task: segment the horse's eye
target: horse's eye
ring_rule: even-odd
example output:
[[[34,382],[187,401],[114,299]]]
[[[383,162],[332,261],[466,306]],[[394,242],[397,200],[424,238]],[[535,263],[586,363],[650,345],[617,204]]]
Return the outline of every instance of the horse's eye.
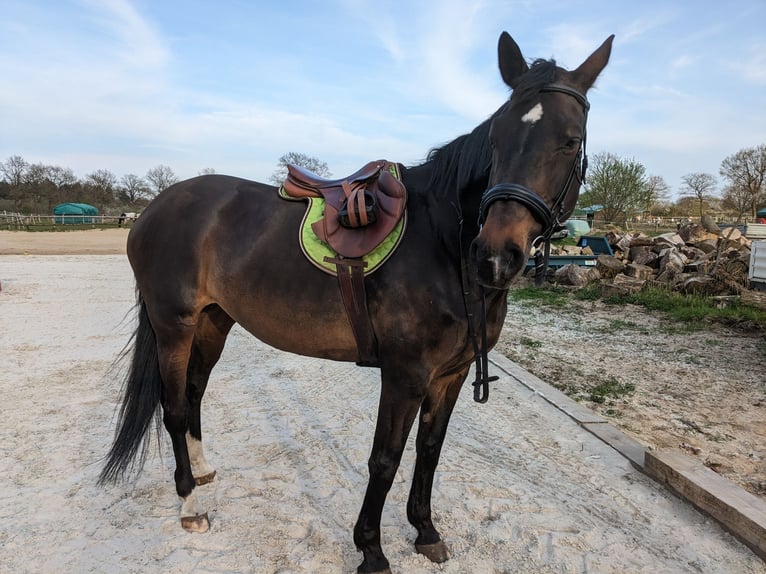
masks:
[[[579,148],[580,143],[581,139],[577,137],[572,137],[574,138],[569,138],[564,145],[564,149],[569,150],[575,150]]]

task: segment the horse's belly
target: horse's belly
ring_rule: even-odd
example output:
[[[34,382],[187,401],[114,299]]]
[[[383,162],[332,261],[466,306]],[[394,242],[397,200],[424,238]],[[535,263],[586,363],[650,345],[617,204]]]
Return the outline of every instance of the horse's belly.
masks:
[[[356,345],[350,325],[344,313],[338,316],[333,316],[316,312],[312,313],[303,313],[284,309],[284,312],[279,312],[281,305],[273,303],[253,312],[241,313],[233,313],[232,318],[251,334],[263,342],[277,349],[306,356],[343,361],[358,361]]]

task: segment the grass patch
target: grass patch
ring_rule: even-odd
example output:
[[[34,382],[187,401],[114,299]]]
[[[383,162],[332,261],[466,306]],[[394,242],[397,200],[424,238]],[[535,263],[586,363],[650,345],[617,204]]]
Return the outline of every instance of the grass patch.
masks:
[[[555,286],[546,286],[542,287],[525,287],[508,291],[508,300],[524,303],[531,303],[552,306],[565,306],[570,300],[571,295],[569,291],[563,288]]]
[[[596,301],[601,299],[601,286],[598,281],[594,281],[575,291],[573,296],[575,300],[586,301]]]
[[[119,228],[117,222],[111,223],[68,224],[36,223],[25,225],[22,230],[15,223],[12,231],[17,231],[21,233],[26,232],[64,232],[88,230],[103,229],[115,229]],[[0,225],[0,230],[7,227],[3,225]],[[123,224],[123,227],[129,227],[129,225]]]
[[[520,337],[520,344],[531,348],[536,349],[543,347],[543,342],[535,340],[525,336]]]
[[[609,380],[592,388],[588,397],[591,402],[602,404],[609,398],[616,399],[632,394],[635,390],[635,385],[628,383],[624,384],[619,382],[615,377],[610,377]]]
[[[700,295],[686,295],[665,289],[655,287],[643,290],[637,293],[621,296],[614,296],[603,300],[608,304],[623,304],[628,303],[642,306],[648,309],[659,311],[678,322],[689,324],[696,324],[702,329],[704,322],[719,322],[729,324],[743,324],[757,325],[766,329],[766,310],[738,303],[723,307],[718,306],[712,298]]]
[[[720,306],[714,298],[702,295],[686,295],[662,287],[651,287],[633,294],[612,296],[602,299],[605,304],[618,306],[628,304],[632,304],[663,313],[670,321],[656,328],[658,332],[681,335],[703,330],[711,323],[717,322],[743,330],[766,331],[766,310],[735,301],[725,306]],[[510,290],[508,294],[509,301],[532,305],[563,308],[575,301],[593,301],[601,299],[601,285],[595,282],[576,290],[553,285],[538,287],[526,287]],[[621,324],[616,319],[608,329],[637,328],[628,322]]]

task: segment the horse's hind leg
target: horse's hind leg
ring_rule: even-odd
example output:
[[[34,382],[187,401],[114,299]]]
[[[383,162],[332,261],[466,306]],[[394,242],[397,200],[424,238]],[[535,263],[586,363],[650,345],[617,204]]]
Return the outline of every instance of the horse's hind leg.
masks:
[[[176,465],[174,475],[177,493],[182,500],[181,521],[183,529],[195,532],[206,532],[209,528],[209,520],[194,491],[195,485],[186,438],[190,411],[190,405],[187,393],[187,373],[196,326],[196,318],[189,314],[181,318],[177,316],[172,320],[163,319],[149,315],[156,334],[159,367],[163,385],[161,402],[163,410],[163,423],[171,439]]]
[[[433,481],[450,417],[468,371],[468,366],[464,370],[435,379],[429,387],[427,395],[421,406],[416,448],[417,454],[414,475],[407,507],[408,519],[419,533],[415,543],[417,551],[434,562],[440,563],[446,561],[449,557],[447,549],[432,521],[431,510],[431,497]]]
[[[219,359],[224,347],[226,338],[234,322],[218,305],[212,305],[203,310],[198,321],[191,349],[187,377],[187,396],[189,404],[188,430],[186,436],[187,447],[193,474],[196,485],[207,484],[214,479],[216,472],[205,459],[202,446],[201,417],[201,402],[206,389],[211,371]]]

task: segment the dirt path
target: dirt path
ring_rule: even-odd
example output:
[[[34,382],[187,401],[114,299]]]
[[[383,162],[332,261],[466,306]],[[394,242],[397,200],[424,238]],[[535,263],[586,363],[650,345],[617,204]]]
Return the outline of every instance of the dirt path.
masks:
[[[151,457],[137,483],[101,489],[95,485],[100,458],[110,442],[120,382],[107,369],[131,332],[132,320],[124,318],[134,299],[132,278],[124,256],[29,256],[0,256],[0,294],[3,418],[0,428],[0,451],[5,462],[5,478],[0,484],[0,572],[184,572],[329,573],[353,571],[360,560],[350,534],[363,494],[378,392],[377,371],[288,355],[267,348],[239,329],[234,329],[206,396],[203,421],[209,458],[220,473],[215,482],[200,489],[211,516],[212,530],[206,535],[188,535],[179,528],[168,445],[163,458]],[[632,468],[626,460],[534,394],[505,377],[496,383],[488,405],[473,404],[467,389],[456,407],[434,489],[435,517],[451,549],[453,558],[441,568],[413,553],[414,530],[407,524],[405,508],[414,454],[411,440],[383,514],[383,541],[395,572],[422,574],[431,572],[482,573],[520,572],[565,573],[710,572],[765,573],[766,564],[701,514]]]

